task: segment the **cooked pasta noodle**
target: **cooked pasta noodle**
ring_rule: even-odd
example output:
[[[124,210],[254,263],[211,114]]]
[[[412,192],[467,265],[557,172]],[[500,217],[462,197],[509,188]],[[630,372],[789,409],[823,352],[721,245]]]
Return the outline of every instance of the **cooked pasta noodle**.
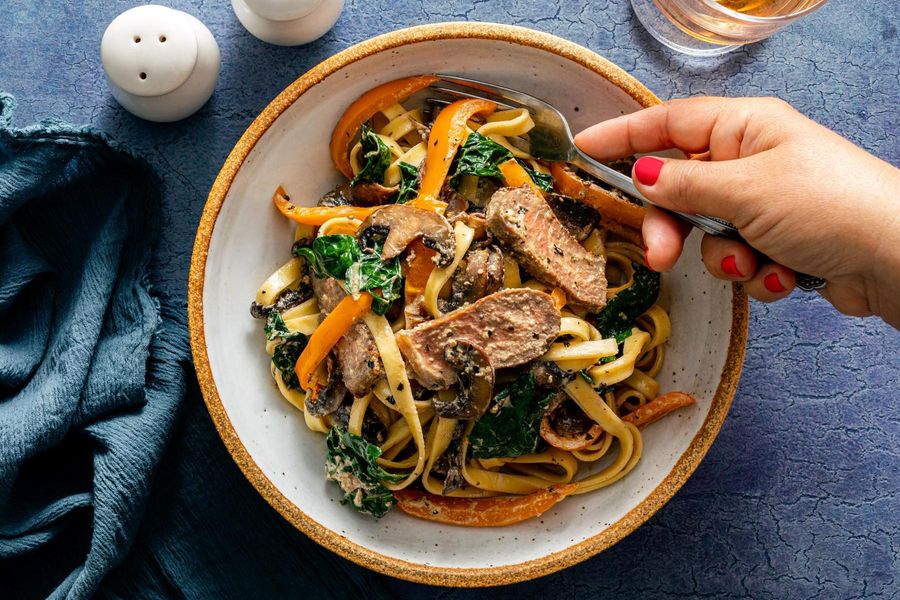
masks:
[[[339,429],[369,444],[373,470],[384,473],[374,484],[395,492],[416,484],[430,494],[461,498],[528,495],[554,485],[574,484],[572,493],[586,493],[615,483],[636,467],[643,449],[640,430],[622,416],[647,405],[660,394],[659,374],[672,328],[668,312],[658,301],[658,276],[651,275],[635,235],[619,236],[598,221],[580,238],[583,249],[606,260],[607,308],[597,312],[569,301],[566,291],[530,272],[506,247],[498,252],[496,283],[482,297],[501,289],[523,288],[551,295],[560,315],[557,334],[536,362],[496,371],[495,392],[484,417],[448,416],[446,407],[464,396],[462,375],[458,383],[432,390],[420,383],[403,356],[397,335],[419,322],[442,318],[460,306],[460,295],[470,289],[456,283],[484,260],[496,243],[467,218],[457,218],[452,226],[452,251],[438,267],[407,251],[401,261],[403,277],[415,268],[425,269],[420,288],[407,286],[404,294],[388,297],[389,277],[372,290],[363,286],[362,266],[356,264],[351,288],[328,268],[341,261],[360,260],[370,250],[362,245],[308,265],[309,250],[300,251],[265,280],[256,294],[254,310],[268,315],[266,329],[272,376],[281,395],[301,412],[309,430],[330,435]],[[372,116],[367,136],[347,137],[349,168],[356,178],[368,177],[374,160],[380,160],[375,192],[380,203],[412,184],[408,173],[419,173],[416,185],[424,185],[433,161],[432,138],[441,135],[429,109],[400,97]],[[528,136],[535,123],[525,108],[472,115],[464,125],[461,140],[488,140],[493,152],[516,160],[536,183],[542,176],[550,180],[551,168],[528,153]],[[532,396],[535,417],[516,426],[533,428],[533,441],[514,450],[477,454],[474,446],[483,444],[480,420],[496,418],[512,400],[513,389],[522,381]],[[362,239],[361,228],[368,212],[330,210],[326,204],[314,221],[298,220],[294,247],[308,248],[340,238]],[[344,329],[343,339],[370,339],[373,356],[349,367],[337,348],[327,348],[303,373],[313,373],[309,387],[304,389],[300,366],[324,339],[322,322]],[[504,182],[485,167],[450,179],[463,205],[452,210],[477,215],[488,199],[481,196]],[[328,276],[337,279],[346,301],[362,301],[366,293],[388,305],[376,313],[375,304],[355,320],[339,322],[337,300],[324,301],[319,287]],[[345,369],[372,370],[378,377],[356,395],[330,384],[335,362],[344,362],[346,388],[352,388]],[[336,479],[355,505],[362,507],[363,473]],[[555,385],[539,380],[536,369],[542,365],[557,379]],[[444,163],[449,178],[456,163]],[[335,468],[348,468],[349,459],[342,459]],[[624,323],[613,330],[608,323]]]

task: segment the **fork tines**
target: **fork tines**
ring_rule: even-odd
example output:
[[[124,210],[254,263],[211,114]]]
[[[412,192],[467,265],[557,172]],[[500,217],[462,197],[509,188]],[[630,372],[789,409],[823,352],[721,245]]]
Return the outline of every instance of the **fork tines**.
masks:
[[[461,84],[453,82],[442,82],[439,84],[433,84],[429,89],[449,96],[458,98],[481,99],[493,102],[500,108],[505,109],[509,109],[520,108],[520,106],[515,106],[500,98],[494,95],[478,90],[477,93],[471,88],[459,89],[450,85],[454,86],[465,87]]]

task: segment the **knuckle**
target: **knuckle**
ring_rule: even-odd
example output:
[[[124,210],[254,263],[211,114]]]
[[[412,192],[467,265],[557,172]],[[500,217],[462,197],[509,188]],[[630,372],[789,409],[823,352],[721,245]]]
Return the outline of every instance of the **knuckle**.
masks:
[[[772,111],[785,112],[789,112],[794,110],[793,108],[789,103],[782,99],[777,97],[767,97],[762,99],[764,103],[764,108]]]

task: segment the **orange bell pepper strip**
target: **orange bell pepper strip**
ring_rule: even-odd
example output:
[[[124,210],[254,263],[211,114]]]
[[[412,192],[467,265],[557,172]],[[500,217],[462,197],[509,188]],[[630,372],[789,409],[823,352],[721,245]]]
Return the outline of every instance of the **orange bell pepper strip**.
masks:
[[[340,172],[348,178],[352,178],[353,174],[349,158],[350,146],[361,126],[377,113],[399,102],[407,97],[439,80],[439,78],[429,75],[421,75],[394,80],[378,86],[366,92],[350,105],[340,118],[333,131],[330,144],[330,152],[333,163]]]
[[[511,187],[519,187],[525,185],[529,186],[539,197],[543,197],[544,193],[542,189],[536,185],[526,170],[513,158],[498,165],[498,167],[507,185]]]
[[[308,340],[306,346],[298,358],[294,369],[302,388],[306,390],[313,386],[313,375],[320,364],[339,340],[346,334],[355,322],[361,318],[371,309],[372,297],[368,292],[361,292],[358,298],[348,295],[342,299],[315,330]]]
[[[511,525],[538,516],[572,493],[578,488],[577,484],[566,484],[548,487],[525,496],[501,496],[477,498],[468,498],[439,496],[416,490],[406,489],[395,491],[394,495],[398,502],[397,506],[406,513],[427,520],[456,525],[472,527],[487,527]]]
[[[688,394],[681,392],[670,392],[656,398],[635,410],[621,417],[622,421],[631,423],[640,428],[650,424],[662,418],[677,409],[695,404],[695,399]]]
[[[411,244],[405,279],[405,301],[407,305],[412,304],[416,298],[424,293],[429,276],[435,267],[434,258],[437,252],[425,246],[420,237]]]
[[[317,207],[299,207],[291,203],[288,199],[283,188],[279,187],[273,197],[273,202],[281,214],[291,221],[308,225],[320,226],[330,219],[338,217],[352,217],[360,220],[364,220],[370,215],[384,206],[361,207],[353,206]]]
[[[560,288],[556,287],[549,293],[553,302],[557,309],[560,310],[565,306],[568,300],[565,291]]]
[[[628,201],[609,191],[605,190],[596,184],[581,178],[563,162],[553,162],[550,167],[555,187],[558,192],[566,196],[573,198],[593,207],[605,218],[611,219],[635,229],[640,229],[643,221],[645,211],[643,207]]]
[[[424,172],[418,195],[411,203],[420,208],[442,212],[447,205],[438,199],[456,153],[466,140],[469,132],[467,122],[475,115],[488,116],[496,110],[496,103],[481,99],[461,99],[447,106],[439,113],[432,126],[427,143],[427,151],[424,168]]]

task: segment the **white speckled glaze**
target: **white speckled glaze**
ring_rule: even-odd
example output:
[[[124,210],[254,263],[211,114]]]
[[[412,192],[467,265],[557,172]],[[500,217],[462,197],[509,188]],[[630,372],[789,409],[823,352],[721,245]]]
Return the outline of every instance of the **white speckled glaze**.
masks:
[[[570,120],[573,130],[641,108],[634,98],[589,68],[544,49],[488,39],[438,39],[386,49],[345,65],[308,89],[269,126],[238,170],[215,221],[202,280],[203,333],[214,387],[239,441],[271,484],[311,520],[350,542],[382,556],[389,565],[396,560],[443,569],[482,569],[533,561],[561,552],[603,532],[645,501],[676,465],[700,430],[722,377],[735,313],[742,311],[731,285],[707,276],[699,258],[699,236],[692,236],[677,269],[664,275],[662,303],[671,309],[673,331],[660,379],[663,391],[680,390],[693,394],[699,403],[644,429],[644,456],[631,474],[611,487],[566,500],[540,518],[505,528],[467,529],[421,521],[395,511],[378,522],[338,503],[339,488],[323,479],[324,437],[305,428],[302,414],[281,398],[270,377],[261,324],[250,317],[248,308],[259,284],[289,257],[293,228],[271,207],[272,190],[282,184],[295,202],[310,204],[342,179],[329,160],[328,143],[333,126],[348,103],[370,88],[387,80],[419,73],[446,72],[492,81],[535,94],[556,104]],[[432,582],[491,585],[484,577],[475,582],[416,574],[414,565],[398,576]],[[513,581],[556,569],[547,565],[500,579]],[[565,558],[565,565],[585,558],[596,550]],[[338,550],[365,565],[365,554]],[[378,564],[377,569],[394,574],[389,566]],[[337,538],[329,547],[346,545]],[[639,523],[648,517],[631,515]]]

